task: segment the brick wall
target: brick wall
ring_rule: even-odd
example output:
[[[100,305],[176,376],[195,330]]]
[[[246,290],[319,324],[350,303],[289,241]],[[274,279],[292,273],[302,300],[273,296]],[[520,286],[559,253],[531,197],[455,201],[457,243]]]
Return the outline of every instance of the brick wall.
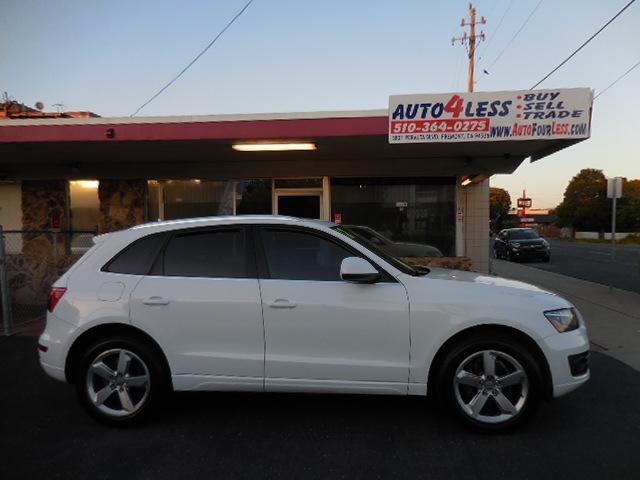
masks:
[[[466,205],[464,219],[464,250],[467,257],[471,259],[473,271],[487,273],[489,270],[489,247],[490,243],[489,214],[489,179],[477,184],[472,184],[461,188],[462,196],[466,195]]]

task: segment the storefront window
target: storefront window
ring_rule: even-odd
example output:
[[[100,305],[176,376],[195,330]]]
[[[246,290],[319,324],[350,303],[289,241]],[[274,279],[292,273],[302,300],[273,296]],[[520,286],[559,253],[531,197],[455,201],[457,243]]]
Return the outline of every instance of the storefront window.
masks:
[[[240,215],[247,214],[272,214],[272,183],[271,179],[253,179],[249,180],[236,180],[236,214]]]
[[[389,249],[393,255],[401,257],[436,256],[440,253],[445,256],[453,256],[455,251],[455,183],[453,178],[387,178],[383,179],[369,178],[352,178],[346,179],[332,178],[331,186],[332,220],[338,219],[344,225],[360,225],[370,228],[361,234],[370,236],[372,241],[384,243],[389,241],[385,248]],[[419,246],[434,247],[438,250],[428,248]]]
[[[99,218],[99,203],[98,190],[99,182],[96,180],[78,180],[69,182],[69,189],[70,217],[72,234],[70,247],[72,252],[76,253],[80,253],[87,250],[92,244],[92,239],[94,235],[98,230]]]
[[[221,181],[197,180],[181,180],[149,181],[149,201],[148,205],[149,219],[154,220],[161,219],[168,220],[184,218],[233,214],[233,181]]]
[[[147,205],[149,221],[166,220],[197,217],[242,214],[272,214],[272,179],[226,180],[222,181],[198,180],[149,180],[148,185],[148,198]]]

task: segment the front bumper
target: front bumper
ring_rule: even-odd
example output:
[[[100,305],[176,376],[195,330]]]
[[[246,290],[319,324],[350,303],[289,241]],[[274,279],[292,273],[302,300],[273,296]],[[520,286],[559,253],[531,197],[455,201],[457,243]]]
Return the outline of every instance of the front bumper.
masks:
[[[513,258],[520,259],[542,259],[550,257],[550,250],[546,249],[520,249],[516,250],[512,249],[510,251]]]
[[[583,355],[589,351],[589,342],[586,329],[582,323],[582,326],[572,332],[557,333],[543,339],[540,343],[540,345],[547,359],[551,375],[553,389],[552,394],[555,399],[574,390],[590,379],[590,371],[588,367],[576,370],[574,365],[573,369],[576,374],[572,373],[572,363],[569,358],[578,355]]]

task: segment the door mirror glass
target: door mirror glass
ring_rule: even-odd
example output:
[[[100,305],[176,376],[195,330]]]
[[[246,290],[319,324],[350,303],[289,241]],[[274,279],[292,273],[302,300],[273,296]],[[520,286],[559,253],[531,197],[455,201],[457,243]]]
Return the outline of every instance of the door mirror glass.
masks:
[[[348,257],[342,260],[340,268],[340,275],[343,280],[356,283],[376,283],[380,278],[380,273],[367,261],[358,257]]]

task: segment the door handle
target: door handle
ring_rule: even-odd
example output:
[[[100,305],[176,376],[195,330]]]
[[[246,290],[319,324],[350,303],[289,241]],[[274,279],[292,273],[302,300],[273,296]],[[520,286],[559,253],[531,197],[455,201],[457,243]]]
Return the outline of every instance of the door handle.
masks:
[[[296,303],[289,300],[288,299],[278,298],[269,303],[269,307],[274,308],[294,308],[298,305]]]
[[[157,305],[161,306],[164,305],[168,305],[170,302],[170,300],[157,296],[152,296],[143,301],[144,306],[145,305],[149,305],[153,306]]]

